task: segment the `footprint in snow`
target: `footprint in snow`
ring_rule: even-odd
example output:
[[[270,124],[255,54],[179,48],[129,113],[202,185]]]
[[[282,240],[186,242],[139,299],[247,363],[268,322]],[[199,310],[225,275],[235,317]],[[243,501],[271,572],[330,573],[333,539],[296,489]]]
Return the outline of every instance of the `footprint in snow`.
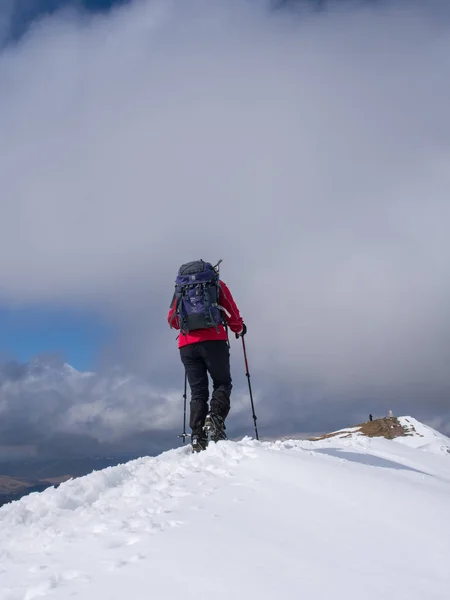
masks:
[[[28,569],[30,573],[38,573],[48,569],[48,566],[46,565],[33,565]]]
[[[129,557],[121,559],[117,561],[107,563],[108,570],[112,572],[127,566],[131,564],[134,564],[146,558],[145,554],[139,553]]]
[[[51,592],[56,588],[67,582],[71,582],[77,580],[83,583],[90,583],[90,578],[85,573],[75,570],[68,570],[40,581],[34,585],[27,588],[22,600],[33,600],[37,598],[45,596]],[[29,569],[30,572],[35,573],[41,572],[49,568],[44,565],[37,565]]]
[[[51,591],[58,586],[59,582],[59,577],[51,577],[51,578],[41,581],[32,586],[27,589],[24,596],[24,600],[33,600],[36,598],[41,597],[47,595]]]
[[[116,549],[121,548],[125,546],[130,546],[135,544],[139,542],[141,538],[137,536],[132,536],[128,537],[122,537],[113,541],[108,544],[108,548],[111,549]]]
[[[76,570],[70,570],[62,572],[60,576],[62,581],[71,581],[78,580],[84,583],[86,583],[90,582],[91,578],[84,573]]]

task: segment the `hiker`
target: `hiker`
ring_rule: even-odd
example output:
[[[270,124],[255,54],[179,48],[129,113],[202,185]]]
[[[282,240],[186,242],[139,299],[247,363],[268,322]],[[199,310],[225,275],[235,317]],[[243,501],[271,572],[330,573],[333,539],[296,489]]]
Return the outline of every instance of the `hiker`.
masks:
[[[212,441],[226,440],[225,421],[230,409],[230,398],[232,387],[232,380],[230,370],[230,357],[227,327],[238,337],[246,335],[247,329],[245,325],[230,291],[223,281],[219,281],[218,266],[213,267],[211,263],[200,260],[184,264],[180,267],[176,280],[175,291],[167,318],[169,325],[179,330],[178,345],[181,360],[185,368],[191,392],[189,425],[192,431],[191,442],[193,451],[197,452],[206,449],[208,442],[207,431]],[[209,388],[208,372],[214,385],[208,413]]]
[[[373,415],[371,414],[369,414],[369,421],[371,421],[372,423],[373,419]]]

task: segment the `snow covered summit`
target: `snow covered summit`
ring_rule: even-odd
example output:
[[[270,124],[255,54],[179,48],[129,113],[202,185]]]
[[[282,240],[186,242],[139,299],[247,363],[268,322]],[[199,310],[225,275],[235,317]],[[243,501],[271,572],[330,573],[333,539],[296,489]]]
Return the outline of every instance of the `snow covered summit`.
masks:
[[[450,438],[422,423],[410,416],[402,417],[386,417],[373,420],[351,427],[339,430],[316,438],[311,438],[315,441],[320,441],[331,438],[350,439],[370,439],[376,437],[381,437],[413,447],[437,453],[450,453]]]
[[[186,446],[152,458],[144,458],[97,472],[0,508],[0,600],[32,600],[36,598],[99,600],[138,600],[213,597],[218,600],[248,598],[266,600],[303,598],[373,600],[388,597],[407,600],[445,600],[450,586],[450,526],[449,521],[450,475],[450,454],[430,452],[380,437],[332,437],[317,441],[257,442],[251,439],[213,444],[203,453],[193,455]]]

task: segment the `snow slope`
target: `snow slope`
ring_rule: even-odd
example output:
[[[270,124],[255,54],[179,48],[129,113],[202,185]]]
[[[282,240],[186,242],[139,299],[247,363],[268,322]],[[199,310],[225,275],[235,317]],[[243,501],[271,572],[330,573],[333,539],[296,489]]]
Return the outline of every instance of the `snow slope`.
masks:
[[[450,453],[450,438],[410,416],[406,416],[396,418],[406,434],[393,438],[393,441],[406,445],[413,448],[418,448],[439,454],[443,454]],[[371,437],[367,437],[364,432],[364,427],[358,426],[354,426],[336,431],[316,439],[320,440],[327,437],[332,437],[343,440],[350,439],[355,440],[362,439],[370,441]],[[375,420],[373,424],[377,423],[387,418]],[[367,422],[366,425],[372,425]]]
[[[450,438],[409,416],[405,417],[399,417],[400,424],[412,434],[405,437],[397,438],[397,441],[407,445],[411,447],[437,453],[450,453]]]
[[[332,438],[315,442],[294,440],[270,443],[245,439],[240,442],[221,442],[196,456],[186,447],[173,450],[154,458],[144,458],[98,472],[27,497],[0,509],[0,600],[66,599],[101,600],[197,599],[210,596],[216,600],[251,598],[262,600],[314,598],[314,600],[347,599],[446,600],[450,594],[450,455],[432,453],[384,439],[359,437],[355,439]]]

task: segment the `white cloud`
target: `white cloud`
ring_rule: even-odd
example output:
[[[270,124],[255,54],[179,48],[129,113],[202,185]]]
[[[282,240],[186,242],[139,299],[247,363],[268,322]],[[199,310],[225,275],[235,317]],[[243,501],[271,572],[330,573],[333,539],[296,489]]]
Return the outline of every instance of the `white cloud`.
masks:
[[[113,316],[130,334],[120,341],[121,355],[161,372],[170,355],[176,361],[173,337],[165,328],[164,318],[177,266],[193,258],[224,259],[223,272],[249,325],[249,344],[256,374],[265,374],[275,388],[283,382],[301,396],[306,383],[321,397],[366,394],[406,398],[432,387],[436,408],[448,397],[449,319],[449,191],[450,132],[447,115],[450,96],[448,76],[449,24],[438,11],[396,1],[376,7],[335,8],[323,13],[269,13],[264,2],[175,0],[168,2],[137,1],[107,16],[78,19],[74,13],[48,19],[36,26],[19,44],[0,53],[0,178],[2,190],[0,229],[0,277],[3,302],[87,303]]]

